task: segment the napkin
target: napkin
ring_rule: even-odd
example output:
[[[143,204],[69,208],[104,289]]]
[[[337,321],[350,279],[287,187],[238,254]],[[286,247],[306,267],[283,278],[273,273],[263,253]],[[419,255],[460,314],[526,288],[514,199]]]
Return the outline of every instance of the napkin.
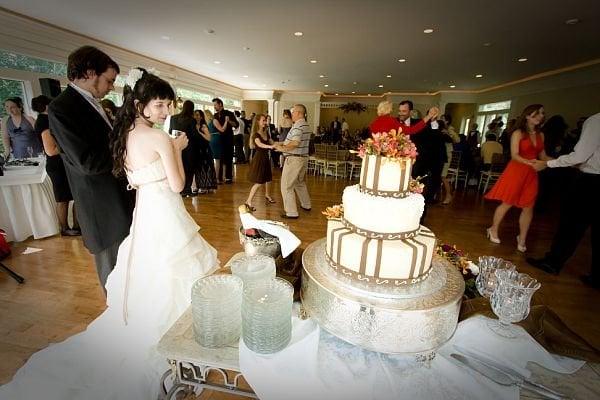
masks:
[[[300,239],[290,231],[280,225],[276,224],[272,221],[266,220],[259,220],[255,217],[240,206],[239,210],[241,222],[244,229],[259,229],[278,238],[283,256],[285,258],[295,250],[301,243]]]

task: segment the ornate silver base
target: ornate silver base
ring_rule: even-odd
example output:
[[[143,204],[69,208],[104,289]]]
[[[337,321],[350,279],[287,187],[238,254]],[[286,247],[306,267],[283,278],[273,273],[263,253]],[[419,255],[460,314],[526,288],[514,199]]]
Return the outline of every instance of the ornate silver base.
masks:
[[[432,352],[451,338],[457,325],[461,301],[465,286],[461,275],[449,262],[434,256],[430,276],[422,282],[404,287],[384,288],[366,284],[358,285],[339,274],[329,267],[325,258],[326,238],[310,243],[303,255],[302,303],[308,315],[316,320],[323,329],[348,342],[370,350],[386,353],[423,353]]]

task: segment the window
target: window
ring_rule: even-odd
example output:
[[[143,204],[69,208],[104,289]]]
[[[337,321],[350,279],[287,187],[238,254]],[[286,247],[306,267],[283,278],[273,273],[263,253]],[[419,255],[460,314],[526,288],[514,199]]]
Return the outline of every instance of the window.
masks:
[[[213,96],[209,94],[198,92],[192,90],[181,88],[176,88],[176,96],[187,100],[188,99],[198,104],[207,103],[212,104],[212,100]]]
[[[120,107],[122,104],[122,94],[114,91],[110,91],[104,98],[104,99],[108,99],[112,101],[117,107]]]
[[[66,64],[52,61],[45,60],[15,53],[4,50],[0,50],[0,68],[3,68],[35,72],[59,76],[66,76],[67,72],[67,68]]]
[[[495,119],[503,121],[503,130],[506,126],[511,105],[511,100],[478,105],[478,112],[476,116],[476,121],[479,127],[478,129],[481,133],[481,136],[478,141],[482,144],[485,140],[485,135],[488,130],[488,125]]]
[[[497,111],[510,110],[511,105],[511,101],[509,99],[508,101],[504,101],[500,102],[484,104],[478,106],[478,111],[479,113],[483,113]]]

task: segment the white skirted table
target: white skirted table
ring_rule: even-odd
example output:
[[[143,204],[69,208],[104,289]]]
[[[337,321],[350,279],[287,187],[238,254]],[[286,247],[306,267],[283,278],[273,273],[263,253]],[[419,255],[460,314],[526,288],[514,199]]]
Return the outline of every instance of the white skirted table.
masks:
[[[11,166],[5,167],[4,176],[0,176],[0,227],[6,231],[8,241],[22,241],[31,236],[37,239],[55,235],[60,232],[56,211],[56,206],[51,181],[45,170],[45,158],[34,159],[39,162],[39,166]]]
[[[514,386],[502,386],[460,365],[450,355],[462,347],[485,354],[506,365],[510,365],[525,374],[531,374],[532,379],[576,399],[600,398],[600,366],[551,355],[523,330],[523,337],[519,339],[504,339],[494,334],[487,326],[487,318],[476,316],[460,322],[453,337],[437,351],[435,358],[423,361],[409,355],[391,355],[369,351],[343,341],[323,330],[311,319],[298,319],[300,308],[297,303],[293,315],[292,341],[283,351],[270,355],[260,355],[249,350],[242,341],[221,349],[209,349],[199,346],[194,339],[191,308],[187,310],[163,337],[158,346],[159,352],[169,360],[170,368],[164,375],[160,385],[164,388],[167,381],[173,382],[170,390],[163,389],[162,399],[174,400],[179,392],[191,392],[202,388],[206,388],[264,400],[325,398],[345,400],[364,399],[382,400],[403,398],[426,399],[496,399],[500,400],[537,399],[542,397]],[[209,382],[208,375],[212,372],[222,376],[219,383]],[[251,385],[252,391],[239,387],[241,376]]]

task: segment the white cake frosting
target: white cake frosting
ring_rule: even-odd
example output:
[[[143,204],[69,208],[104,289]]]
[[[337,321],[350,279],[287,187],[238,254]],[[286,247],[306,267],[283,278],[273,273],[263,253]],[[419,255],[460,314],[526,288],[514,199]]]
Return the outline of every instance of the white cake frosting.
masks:
[[[373,194],[396,197],[403,197],[408,191],[413,160],[409,158],[397,159],[392,159],[380,156],[372,155],[367,155],[362,159],[361,172],[359,183],[362,190]]]
[[[383,197],[371,195],[360,191],[359,185],[354,185],[345,187],[342,198],[344,209],[344,217],[347,221],[356,226],[365,230],[381,233],[393,233],[410,232],[418,229],[420,225],[420,219],[424,210],[424,199],[422,195],[413,193],[403,198]]]
[[[339,219],[329,219],[327,229],[327,242],[326,251],[330,264],[337,272],[361,281],[366,281],[373,284],[398,285],[415,283],[425,278],[431,266],[431,262],[436,240],[432,232],[425,227],[421,227],[420,233],[413,237],[401,240],[388,240],[372,239],[356,233],[344,225]]]

